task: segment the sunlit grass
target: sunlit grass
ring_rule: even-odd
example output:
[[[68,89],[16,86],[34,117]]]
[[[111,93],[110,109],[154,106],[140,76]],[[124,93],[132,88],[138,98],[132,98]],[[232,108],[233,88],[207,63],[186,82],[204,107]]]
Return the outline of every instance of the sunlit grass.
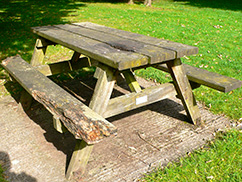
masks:
[[[219,133],[215,142],[210,142],[208,146],[194,152],[180,159],[180,161],[176,163],[171,163],[164,168],[151,173],[145,177],[142,181],[149,182],[154,182],[169,181],[174,182],[181,181],[179,182],[210,181],[218,181],[237,182],[242,181],[242,147],[241,149],[242,141],[242,133],[236,130],[232,130],[223,134]]]
[[[4,170],[1,166],[0,164],[0,182],[6,182],[6,180],[3,173],[4,171]]]

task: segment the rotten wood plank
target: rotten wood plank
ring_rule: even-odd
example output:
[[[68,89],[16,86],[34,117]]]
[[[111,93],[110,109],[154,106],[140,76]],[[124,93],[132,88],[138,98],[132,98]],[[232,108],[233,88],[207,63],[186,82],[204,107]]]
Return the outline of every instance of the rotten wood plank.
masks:
[[[107,108],[103,115],[103,117],[107,118],[119,114],[150,104],[154,103],[159,101],[176,95],[176,91],[173,84],[169,83],[164,83],[166,84],[161,84],[163,85],[149,87],[145,89],[138,93],[133,92],[133,93],[128,94],[114,98],[109,101]]]
[[[122,37],[115,35],[109,33],[111,32],[102,32],[98,30],[93,30],[85,27],[68,24],[64,24],[66,25],[55,25],[53,26],[69,32],[95,40],[105,43],[119,50],[127,51],[132,52],[138,53],[142,55],[146,55],[149,59],[149,64],[160,63],[164,61],[174,59],[176,55],[175,51],[174,51],[149,44],[135,40],[128,39],[124,37]]]
[[[229,92],[233,90],[241,87],[242,83],[242,81],[216,73],[207,71],[207,70],[202,69],[185,64],[183,64],[186,74],[189,80],[196,83],[207,86],[208,87],[224,92]],[[163,71],[168,72],[170,72],[165,64],[159,64],[152,66]]]
[[[98,31],[107,33],[129,39],[145,43],[146,44],[148,44],[169,50],[175,51],[176,53],[176,58],[179,58],[185,56],[193,55],[198,53],[198,48],[196,47],[183,44],[179,43],[156,38],[139,34],[126,31],[108,27],[101,25],[96,24],[88,22],[83,22],[81,23],[73,23],[76,25],[88,28],[94,30],[98,30]]]
[[[128,69],[134,67],[138,67],[143,65],[147,65],[149,58],[143,55],[129,51],[120,50],[109,45],[105,43],[95,40],[67,31],[58,28],[53,26],[46,26],[44,27],[34,27],[33,32],[44,38],[64,46],[75,51],[83,54],[91,58],[117,69],[122,70]]]
[[[26,62],[19,56],[9,58],[5,59],[2,63],[2,65],[24,88],[27,91],[39,102],[45,106],[52,114],[60,118],[66,128],[73,134],[76,139],[82,139],[88,144],[93,144],[98,142],[105,137],[109,136],[117,131],[116,127],[110,123],[98,114],[82,103],[77,99],[57,85],[45,76],[39,72]]]

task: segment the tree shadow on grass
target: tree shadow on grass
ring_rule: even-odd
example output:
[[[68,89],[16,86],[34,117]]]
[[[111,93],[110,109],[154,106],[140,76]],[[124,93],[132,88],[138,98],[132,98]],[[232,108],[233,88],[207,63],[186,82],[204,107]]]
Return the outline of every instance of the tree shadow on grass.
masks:
[[[31,27],[38,26],[48,25],[53,24],[58,24],[69,23],[62,18],[66,17],[70,13],[74,11],[81,6],[85,6],[86,5],[76,0],[50,0],[52,1],[44,0],[1,0],[0,3],[0,60],[1,60],[9,56],[13,56],[19,53],[26,61],[30,60],[33,49],[35,42],[36,37],[31,31]]]
[[[205,0],[173,0],[176,2],[185,2],[186,5],[197,6],[195,7],[204,8],[212,8],[225,10],[242,11],[242,1],[240,0],[211,0],[213,1]]]
[[[81,0],[81,2],[97,3],[116,3],[114,4],[119,3],[128,3],[129,0]]]
[[[36,39],[37,36],[32,33],[31,27],[48,25],[55,24],[59,24],[70,23],[63,18],[69,15],[68,14],[74,11],[85,4],[77,0],[26,0],[1,0],[0,3],[0,62],[7,57],[11,56],[15,56],[17,54],[21,55],[22,58],[28,62],[30,62]],[[4,68],[0,67],[0,76],[5,78],[5,73],[3,73],[2,69]]]

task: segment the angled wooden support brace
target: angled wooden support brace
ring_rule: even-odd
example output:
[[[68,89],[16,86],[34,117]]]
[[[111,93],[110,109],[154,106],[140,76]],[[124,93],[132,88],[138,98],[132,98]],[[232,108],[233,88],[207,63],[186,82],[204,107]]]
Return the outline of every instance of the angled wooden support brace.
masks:
[[[122,72],[126,80],[126,81],[132,92],[136,92],[137,93],[141,92],[142,89],[141,88],[139,84],[135,78],[133,74],[130,70],[126,70]]]
[[[115,81],[115,71],[111,68],[107,66],[103,65],[99,65],[95,74],[95,77],[98,78],[94,92],[93,96],[89,105],[90,108],[94,111],[101,115],[105,112],[114,87]],[[93,145],[88,145],[85,141],[81,140],[76,140],[76,145],[70,161],[66,175],[66,179],[70,179],[73,174],[78,173],[78,175],[83,175],[85,171],[86,167],[87,164],[93,148]]]
[[[115,70],[105,65],[100,64],[97,68],[96,72],[94,76],[94,77],[98,78],[98,80],[96,84],[92,99],[91,100],[89,107],[102,116],[106,109],[114,87],[115,81],[116,83],[116,78],[115,74],[116,74]]]
[[[36,41],[33,54],[30,64],[33,66],[37,66],[42,65],[47,48],[48,45],[52,45],[54,43],[52,43],[47,40],[43,38],[39,37]]]
[[[110,99],[108,106],[106,110],[103,115],[104,118],[106,118],[114,116],[131,110],[134,109],[148,105],[159,101],[176,95],[176,91],[173,84],[169,83],[166,83],[161,85],[149,87],[145,89],[138,93],[134,92]]]
[[[74,51],[73,55],[71,59],[71,63],[78,61],[79,57],[81,56],[81,54],[75,51]]]
[[[182,102],[188,116],[188,117],[192,122],[192,123],[196,125],[201,123],[201,117],[199,109],[196,103],[195,97],[194,96],[188,79],[184,70],[184,68],[180,59],[176,59],[167,62],[167,66],[173,79],[176,90],[178,95]]]
[[[35,67],[36,69],[46,76],[49,76],[57,74],[62,73],[70,72],[71,71],[80,69],[84,67],[90,67],[91,64],[92,66],[92,62],[89,62],[89,59],[86,57],[80,57],[76,62],[64,61],[55,63],[51,63],[46,65],[43,65]]]

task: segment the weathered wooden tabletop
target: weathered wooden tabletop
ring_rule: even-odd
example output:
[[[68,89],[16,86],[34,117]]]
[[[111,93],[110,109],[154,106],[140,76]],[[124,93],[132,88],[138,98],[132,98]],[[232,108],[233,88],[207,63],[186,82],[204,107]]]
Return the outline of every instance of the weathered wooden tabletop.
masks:
[[[198,53],[198,48],[191,46],[169,41],[163,39],[159,39],[143,35],[107,27],[88,22],[80,23],[39,27],[34,27],[33,31],[40,36],[53,42],[62,45],[96,60],[119,70],[123,70],[151,64],[161,63],[173,59]]]
[[[35,33],[41,37],[37,39],[34,53],[31,62],[33,66],[41,65],[47,46],[54,44],[59,44],[75,51],[70,62],[72,63],[77,62],[81,54],[85,55],[93,60],[99,62],[94,76],[98,79],[89,107],[102,116],[106,116],[104,112],[108,110],[112,115],[117,114],[112,107],[111,109],[107,106],[111,104],[110,97],[115,83],[117,74],[123,74],[132,92],[136,93],[133,97],[134,99],[140,97],[139,92],[143,94],[147,92],[141,88],[133,76],[131,68],[140,68],[144,66],[154,66],[162,63],[166,63],[173,80],[177,94],[178,94],[183,102],[185,110],[187,111],[188,117],[195,124],[200,121],[200,114],[194,98],[190,84],[188,80],[182,63],[180,57],[198,54],[198,48],[191,46],[156,38],[108,27],[88,22],[37,27],[32,28],[34,33]],[[151,97],[153,91],[149,91],[149,100],[147,95],[142,103],[146,105],[155,102],[168,95],[165,91],[159,92],[163,95],[155,99]],[[142,105],[134,102],[135,108],[136,108]],[[165,90],[169,90],[170,86],[164,86]],[[115,103],[120,103],[119,97],[117,102],[115,99]],[[119,107],[120,114],[120,109],[125,107]],[[101,74],[97,73],[101,70]]]

